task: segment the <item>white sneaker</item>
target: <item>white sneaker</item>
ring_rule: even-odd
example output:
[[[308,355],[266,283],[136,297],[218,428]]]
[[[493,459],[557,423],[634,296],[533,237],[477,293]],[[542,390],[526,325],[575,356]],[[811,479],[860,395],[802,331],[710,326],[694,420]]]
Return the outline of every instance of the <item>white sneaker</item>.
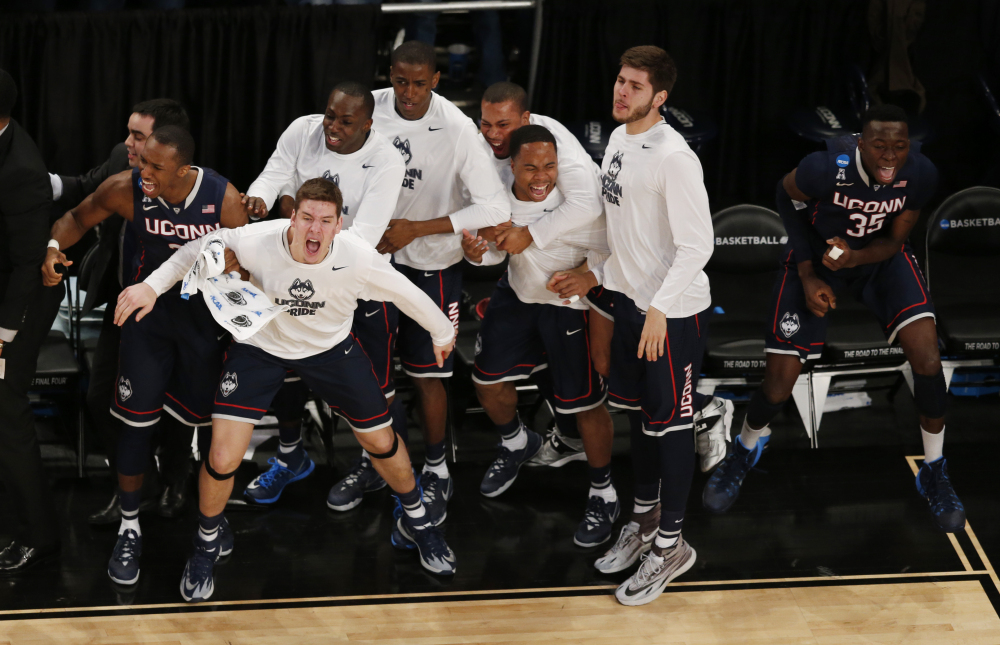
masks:
[[[700,467],[702,472],[708,472],[720,463],[727,455],[734,412],[734,406],[732,401],[719,397],[711,397],[702,409],[695,413],[694,418],[696,449],[700,459]]]
[[[696,561],[696,552],[680,537],[676,545],[665,552],[662,557],[652,552],[642,555],[642,563],[636,573],[618,587],[615,594],[618,601],[622,604],[628,606],[644,605],[658,598],[665,588],[667,584],[690,569]]]
[[[557,468],[573,461],[585,461],[586,457],[582,439],[575,439],[567,437],[561,434],[558,427],[554,427],[547,435],[540,450],[526,465],[532,467],[545,466]]]
[[[594,564],[595,568],[602,573],[613,573],[625,570],[632,566],[640,557],[651,549],[657,530],[655,529],[647,535],[640,535],[638,523],[630,522],[621,529],[620,537],[611,548],[600,558]]]

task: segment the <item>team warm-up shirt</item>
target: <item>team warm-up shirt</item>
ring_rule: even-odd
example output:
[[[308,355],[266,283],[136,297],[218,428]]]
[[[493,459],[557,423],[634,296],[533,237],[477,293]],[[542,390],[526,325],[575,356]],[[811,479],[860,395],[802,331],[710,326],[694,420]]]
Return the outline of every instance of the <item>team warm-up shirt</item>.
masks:
[[[162,196],[152,199],[144,194],[141,188],[140,168],[132,169],[133,203],[133,230],[135,234],[135,251],[131,260],[131,270],[126,277],[125,285],[141,282],[190,240],[195,240],[219,230],[222,204],[228,184],[227,179],[210,169],[191,166],[198,173],[192,189],[182,204],[170,204]]]
[[[573,134],[555,119],[531,113],[529,120],[531,124],[542,126],[549,130],[556,140],[559,175],[556,183],[564,198],[563,203],[552,212],[540,218],[528,227],[535,245],[542,249],[565,234],[579,227],[588,225],[602,215],[603,208],[600,196],[600,182],[598,170],[593,160]],[[503,181],[507,181],[511,174],[510,158],[498,159],[480,133],[480,141],[493,161]]]
[[[312,265],[297,262],[292,258],[287,241],[288,219],[253,224],[234,229],[223,229],[218,233],[227,247],[233,250],[242,267],[250,273],[252,283],[266,294],[271,303],[290,307],[245,342],[283,359],[301,359],[327,351],[345,339],[350,333],[358,300],[392,301],[404,313],[430,332],[434,343],[440,345],[448,344],[454,336],[454,326],[436,304],[417,287],[391,266],[387,258],[379,255],[372,246],[351,231],[343,231],[335,236],[328,256],[321,263]],[[145,281],[160,295],[183,276],[200,253],[200,244],[188,244]]]
[[[393,254],[397,263],[423,270],[439,270],[453,265],[462,259],[461,230],[473,231],[509,220],[509,212],[501,183],[491,161],[492,154],[485,151],[479,140],[479,132],[472,120],[448,100],[433,93],[428,111],[420,120],[406,120],[396,112],[393,88],[373,91],[376,101],[373,124],[398,150],[406,165],[394,218],[423,221],[449,216],[456,234],[432,235],[419,238]]]
[[[590,308],[582,301],[563,306],[563,299],[545,288],[554,273],[578,267],[586,258],[599,283],[602,277],[601,266],[609,254],[604,215],[600,215],[589,223],[561,236],[542,250],[532,243],[522,253],[511,256],[508,269],[508,279],[511,287],[522,302],[557,305],[584,310]],[[564,202],[564,198],[557,186],[542,202],[520,201],[513,195],[512,180],[508,179],[506,187],[513,223],[518,226],[528,226],[558,209]],[[508,253],[497,250],[494,243],[490,243],[490,248],[482,259],[482,264],[491,265],[501,263]]]
[[[700,313],[711,304],[709,281],[703,270],[713,252],[714,236],[707,194],[700,162],[681,135],[662,121],[642,134],[628,135],[624,125],[617,128],[611,135],[602,166],[602,187],[611,255],[605,265],[605,286],[629,296],[643,312],[652,306],[670,318],[684,318]]]
[[[322,114],[299,117],[293,122],[280,137],[276,148],[262,172],[247,191],[247,195],[261,197],[270,209],[281,193],[293,195],[306,180],[321,177],[329,179],[339,186],[343,196],[344,230],[350,229],[374,246],[376,246],[395,210],[405,169],[405,165],[394,147],[374,129],[370,132],[363,146],[356,152],[344,155],[326,149]]]
[[[868,175],[862,164],[860,150],[855,147],[847,152],[820,151],[807,156],[799,163],[795,178],[796,186],[812,200],[797,212],[799,222],[785,220],[796,261],[822,257],[828,247],[826,240],[839,236],[854,250],[865,248],[874,237],[889,235],[894,219],[905,210],[921,210],[933,193],[937,183],[938,173],[932,162],[921,153],[911,152],[891,185],[881,185]]]

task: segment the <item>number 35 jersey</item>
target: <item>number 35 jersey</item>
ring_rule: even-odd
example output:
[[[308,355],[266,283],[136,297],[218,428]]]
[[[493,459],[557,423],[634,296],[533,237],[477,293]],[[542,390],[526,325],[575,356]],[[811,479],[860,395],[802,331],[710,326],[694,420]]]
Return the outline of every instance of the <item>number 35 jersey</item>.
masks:
[[[891,184],[881,185],[863,168],[859,149],[856,145],[847,151],[825,151],[812,153],[804,158],[797,168],[795,183],[800,190],[811,198],[806,217],[819,236],[810,240],[817,258],[821,256],[827,248],[825,240],[840,236],[853,249],[863,248],[875,237],[889,234],[894,218],[905,210],[921,210],[935,190],[938,174],[932,162],[920,153],[911,152],[902,168],[898,170]]]

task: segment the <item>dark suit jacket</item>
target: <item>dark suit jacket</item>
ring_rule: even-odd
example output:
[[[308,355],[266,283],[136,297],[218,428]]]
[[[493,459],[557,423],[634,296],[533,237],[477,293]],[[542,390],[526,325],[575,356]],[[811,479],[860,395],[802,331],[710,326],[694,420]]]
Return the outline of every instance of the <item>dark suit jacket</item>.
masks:
[[[15,120],[11,119],[9,125],[0,138],[0,329],[19,330],[31,298],[36,296],[41,283],[40,266],[46,254],[46,245],[49,238],[49,215],[52,199],[51,182],[41,155],[31,137]]]
[[[106,302],[113,302],[122,288],[117,275],[120,260],[119,239],[126,221],[118,215],[114,215],[97,226],[98,246],[93,256],[80,266],[81,287],[88,293],[83,307],[85,314],[94,307]],[[63,183],[63,193],[58,203],[65,211],[76,206],[96,190],[98,186],[110,176],[129,169],[127,150],[123,141],[113,148],[108,159],[101,165],[80,176],[72,176],[60,175]]]

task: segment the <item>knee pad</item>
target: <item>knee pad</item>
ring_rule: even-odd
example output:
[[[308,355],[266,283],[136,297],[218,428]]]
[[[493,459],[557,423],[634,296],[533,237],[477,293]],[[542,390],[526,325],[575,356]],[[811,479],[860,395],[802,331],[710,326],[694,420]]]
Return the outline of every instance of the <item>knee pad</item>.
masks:
[[[944,379],[943,370],[939,370],[937,374],[930,376],[913,373],[914,398],[918,411],[927,418],[934,419],[943,418],[947,407],[947,387]]]
[[[229,473],[221,474],[214,470],[211,465],[209,460],[206,455],[206,457],[204,460],[204,464],[207,472],[212,478],[218,481],[223,481],[227,480],[231,478],[237,473],[236,469]]]
[[[759,388],[752,396],[749,405],[746,417],[747,422],[751,427],[758,428],[762,428],[770,423],[773,419],[783,409],[785,402],[783,401],[776,404],[770,404]]]
[[[388,459],[394,456],[397,452],[399,444],[399,435],[394,433],[394,441],[392,447],[388,452],[382,453],[375,453],[369,452],[369,457],[373,459]]]

